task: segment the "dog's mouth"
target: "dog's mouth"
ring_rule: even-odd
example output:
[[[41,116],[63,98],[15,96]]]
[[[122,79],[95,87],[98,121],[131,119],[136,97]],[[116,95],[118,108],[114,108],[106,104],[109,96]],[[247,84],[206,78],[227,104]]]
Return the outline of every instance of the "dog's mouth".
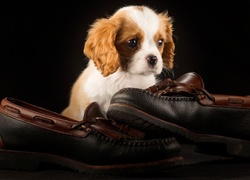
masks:
[[[139,75],[148,76],[154,74],[155,75],[160,74],[156,72],[158,71],[151,69],[153,70],[146,71],[139,73]]]
[[[155,67],[153,68],[148,67],[148,68],[141,71],[136,72],[138,73],[134,72],[133,74],[136,74],[145,76],[149,76],[153,74],[153,75],[157,75],[161,73],[161,71],[159,70],[160,69]]]

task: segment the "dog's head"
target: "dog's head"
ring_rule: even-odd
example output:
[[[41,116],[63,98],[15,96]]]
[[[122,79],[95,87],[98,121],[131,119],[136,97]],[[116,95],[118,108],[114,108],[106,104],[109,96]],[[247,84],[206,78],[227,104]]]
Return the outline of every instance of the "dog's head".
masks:
[[[168,16],[168,12],[158,13],[147,7],[143,6],[128,6],[120,9],[114,14],[108,18],[97,19],[92,25],[89,30],[84,49],[84,54],[92,60],[93,60],[96,66],[103,76],[107,76],[117,71],[119,67],[123,71],[133,74],[140,74],[145,75],[152,74],[159,74],[162,70],[163,66],[170,69],[173,68],[174,50],[175,46],[173,41],[172,34],[173,30],[172,25],[172,18]]]

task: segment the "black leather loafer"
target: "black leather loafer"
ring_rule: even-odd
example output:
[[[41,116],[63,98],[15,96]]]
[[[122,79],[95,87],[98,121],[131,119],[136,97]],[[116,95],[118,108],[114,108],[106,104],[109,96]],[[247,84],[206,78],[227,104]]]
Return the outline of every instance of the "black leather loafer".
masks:
[[[170,138],[150,140],[143,140],[143,132],[127,126],[123,126],[106,119],[97,103],[90,104],[86,111],[85,116],[81,122],[75,121],[56,113],[13,98],[5,98],[1,101],[0,112],[0,168],[10,169],[33,170],[39,167],[39,163],[51,163],[67,167],[82,172],[93,174],[133,174],[150,172],[177,166],[182,164],[182,158],[179,154],[180,150],[180,145],[175,138]]]
[[[187,73],[180,77],[175,81],[170,79],[166,79],[160,83],[145,90],[132,88],[128,88],[121,90],[114,95],[107,113],[108,118],[112,118],[121,123],[127,124],[136,128],[140,128],[148,134],[157,134],[162,128],[177,135],[181,135],[197,143],[216,143],[215,148],[219,147],[218,143],[223,146],[229,155],[245,157],[250,157],[250,97],[229,95],[211,94],[204,89],[204,84],[201,76],[195,72]]]

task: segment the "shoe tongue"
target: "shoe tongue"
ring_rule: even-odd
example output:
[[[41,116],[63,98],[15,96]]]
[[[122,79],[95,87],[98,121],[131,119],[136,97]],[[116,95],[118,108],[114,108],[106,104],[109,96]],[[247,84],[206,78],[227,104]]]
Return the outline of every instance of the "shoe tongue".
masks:
[[[95,119],[96,117],[100,117],[106,119],[106,117],[100,106],[97,102],[93,102],[92,103],[91,102],[85,110],[85,111],[84,115],[83,120],[86,120],[91,121],[91,119]]]
[[[176,80],[177,83],[189,84],[193,84],[194,86],[204,88],[204,84],[203,80],[200,75],[194,72],[191,72],[187,73],[181,76],[177,79]]]

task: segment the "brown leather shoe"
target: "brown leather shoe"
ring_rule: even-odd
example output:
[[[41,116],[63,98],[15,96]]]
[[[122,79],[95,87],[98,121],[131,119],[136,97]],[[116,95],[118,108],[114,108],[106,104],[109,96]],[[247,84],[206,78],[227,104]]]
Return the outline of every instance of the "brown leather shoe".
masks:
[[[250,158],[250,97],[246,96],[225,95],[217,94],[210,94],[204,87],[203,80],[199,74],[192,72],[183,75],[176,80],[166,79],[162,82],[145,90],[132,88],[127,88],[119,91],[112,97],[110,106],[107,113],[108,118],[112,118],[119,123],[127,124],[133,127],[141,129],[149,134],[159,134],[158,132],[164,129],[177,135],[182,135],[188,139],[198,143],[216,143],[216,146],[208,145],[215,148],[222,147],[231,155]]]
[[[81,122],[75,121],[56,113],[10,97],[1,100],[0,113],[0,168],[31,170],[38,168],[40,163],[51,163],[67,167],[82,172],[93,174],[132,174],[156,171],[170,167],[178,166],[182,164],[182,158],[179,154],[180,150],[180,145],[175,138],[170,138],[150,140],[143,140],[144,133],[128,126],[123,126],[106,119],[97,103],[93,103],[89,105],[86,111],[85,116]]]

